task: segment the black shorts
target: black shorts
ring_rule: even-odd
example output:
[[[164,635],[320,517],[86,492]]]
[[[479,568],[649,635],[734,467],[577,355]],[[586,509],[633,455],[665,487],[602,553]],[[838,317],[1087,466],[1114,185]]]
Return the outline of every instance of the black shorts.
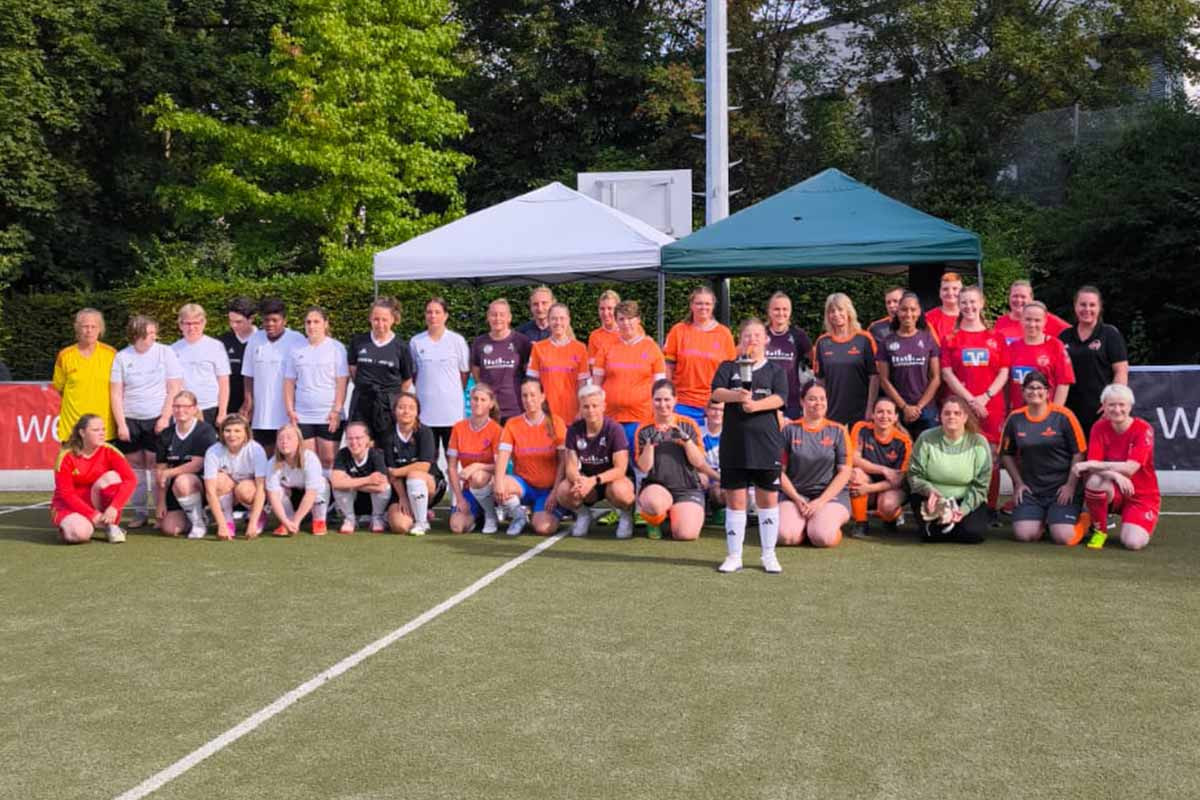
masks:
[[[745,489],[752,485],[765,491],[779,491],[781,470],[777,468],[767,469],[747,469],[724,467],[721,473],[721,488],[726,491],[732,490]]]
[[[434,475],[435,484],[433,493],[430,497],[428,503],[428,509],[432,510],[442,499],[445,495],[447,488],[447,484],[443,475]],[[389,498],[388,507],[397,502],[395,489],[393,488]],[[405,481],[406,479],[401,478],[392,480]]]
[[[204,421],[215,428],[218,409],[217,406],[201,410]]]
[[[144,419],[133,419],[126,417],[125,422],[130,434],[130,441],[126,442],[116,438],[113,443],[119,451],[126,455],[142,451],[156,452],[158,436],[154,429],[158,418]]]
[[[342,437],[342,431],[344,427],[344,423],[340,423],[335,432],[330,432],[328,423],[300,423],[299,425],[302,435],[305,440],[312,439],[318,439],[326,441],[340,442]]]
[[[695,503],[703,508],[706,503],[704,492],[700,489],[674,489],[663,484],[651,482],[646,482],[642,486],[660,486],[668,491],[671,495],[673,504],[681,503],[685,502],[690,503]]]
[[[183,511],[179,502],[173,491],[174,477],[168,481],[164,490],[166,498],[165,503],[168,512]],[[201,486],[200,496],[202,503],[202,508],[207,507],[207,497],[203,487],[202,475],[197,472],[196,477],[200,480]]]
[[[256,428],[252,430],[252,436],[253,440],[265,448],[274,448],[276,442],[277,430],[271,429],[258,429]]]

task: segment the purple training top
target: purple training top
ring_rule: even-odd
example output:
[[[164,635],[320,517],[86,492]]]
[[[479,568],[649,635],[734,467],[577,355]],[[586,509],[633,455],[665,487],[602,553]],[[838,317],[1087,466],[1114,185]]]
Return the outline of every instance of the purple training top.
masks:
[[[572,423],[567,431],[565,444],[567,450],[574,452],[578,457],[582,473],[589,477],[611,469],[613,465],[612,458],[615,452],[630,449],[622,425],[605,416],[600,431],[594,436],[587,435],[586,421],[579,419]]]
[[[930,382],[929,362],[931,358],[940,357],[940,349],[932,332],[925,330],[918,330],[914,335],[903,337],[894,332],[885,338],[877,350],[876,361],[887,362],[890,368],[889,375],[890,381],[907,404],[916,404]]]

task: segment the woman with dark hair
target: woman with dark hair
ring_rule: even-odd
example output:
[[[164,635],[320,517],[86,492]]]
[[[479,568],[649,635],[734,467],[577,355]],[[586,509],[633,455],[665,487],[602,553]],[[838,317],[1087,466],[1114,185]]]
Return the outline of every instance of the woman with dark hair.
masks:
[[[1039,371],[1045,377],[1051,396],[1051,402],[1057,405],[1064,405],[1071,385],[1076,381],[1072,365],[1063,342],[1046,334],[1045,330],[1048,314],[1046,306],[1037,300],[1025,304],[1022,310],[1023,337],[1009,344],[1010,366],[1008,397],[1009,408],[1020,408],[1024,403],[1022,388],[1024,378],[1031,371]]]
[[[841,542],[843,525],[850,519],[851,511],[847,486],[851,475],[853,450],[845,427],[825,417],[827,400],[824,387],[815,381],[802,391],[803,417],[788,423],[783,430],[784,467],[780,479],[784,498],[780,504],[779,540],[782,545],[800,545],[806,537],[813,547],[835,547]]]
[[[284,399],[289,419],[302,433],[304,446],[317,454],[323,470],[329,474],[342,436],[342,422],[349,372],[347,351],[341,342],[329,336],[329,323],[327,311],[314,305],[307,310],[304,321],[307,344],[290,351],[284,366]]]
[[[156,507],[153,490],[158,436],[170,425],[172,400],[182,387],[182,370],[175,352],[169,347],[157,342],[158,324],[150,317],[138,314],[129,319],[127,329],[130,345],[119,352],[114,360],[110,380],[111,405],[117,428],[115,445],[126,457],[137,478],[137,487],[131,500],[133,517],[127,525],[131,528],[138,528],[145,524]]]
[[[780,528],[778,500],[782,454],[784,442],[779,423],[780,413],[786,403],[788,384],[783,368],[765,357],[766,325],[753,317],[742,323],[739,333],[739,359],[721,363],[712,381],[712,398],[724,403],[723,431],[720,448],[720,479],[726,502],[725,520],[727,556],[718,569],[725,574],[742,569],[742,555],[750,487],[754,486],[763,569],[770,573],[782,572],[775,551]]]
[[[442,297],[433,297],[425,305],[426,330],[411,338],[410,346],[416,369],[415,393],[425,411],[425,424],[432,429],[437,443],[444,449],[448,446],[451,429],[455,423],[464,418],[463,392],[470,374],[470,358],[469,349],[464,338],[448,328],[448,306]],[[438,454],[435,449],[433,460],[436,464]]]
[[[393,491],[392,503],[388,509],[389,524],[393,532],[421,536],[430,531],[429,510],[438,502],[445,490],[445,479],[437,463],[437,448],[434,430],[420,420],[421,403],[416,394],[402,391],[395,399],[393,431],[384,454]]]
[[[122,454],[106,443],[106,432],[103,419],[95,414],[85,413],[76,420],[56,463],[54,492],[50,505],[51,518],[59,533],[60,540],[69,544],[88,542],[98,528],[104,528],[110,543],[125,542],[125,533],[119,526],[121,511],[132,495],[135,487],[135,476]]]
[[[566,427],[563,421],[550,412],[541,384],[536,378],[528,377],[521,384],[520,394],[524,413],[509,420],[503,428],[495,462],[492,493],[511,521],[506,533],[510,536],[518,536],[529,522],[526,506],[532,509],[532,523],[535,533],[546,537],[557,529],[555,487],[563,480]],[[482,502],[487,489],[472,489],[472,493]],[[513,467],[512,475],[507,474],[510,461]]]
[[[698,427],[690,418],[675,413],[676,393],[674,385],[668,379],[658,379],[652,388],[653,420],[638,426],[635,437],[635,456],[638,468],[645,474],[636,503],[647,524],[647,537],[653,539],[662,539],[664,523],[669,522],[670,537],[677,540],[693,540],[699,537],[704,522],[705,500],[698,475],[707,474],[715,479],[717,473],[706,463]]]
[[[855,424],[850,434],[851,445],[853,449],[853,468],[848,486],[852,516],[855,523],[854,537],[863,537],[869,533],[868,513],[873,505],[878,516],[891,531],[895,530],[901,517],[907,495],[905,483],[912,452],[913,441],[899,424],[895,402],[890,397],[881,397],[876,400],[871,422],[861,421]]]
[[[937,423],[937,409],[934,400],[941,382],[940,359],[941,352],[937,337],[926,324],[917,294],[907,291],[902,297],[889,328],[890,333],[878,346],[876,357],[881,388],[895,403],[904,425],[912,436],[917,436]]]
[[[470,393],[470,416],[454,425],[447,451],[447,480],[453,496],[454,508],[450,518],[450,530],[455,533],[469,532],[479,525],[483,534],[497,533],[498,525],[492,488],[496,456],[501,436],[496,395],[489,384],[480,382],[474,385]]]
[[[197,397],[191,391],[183,390],[176,394],[171,407],[174,422],[158,436],[156,456],[157,518],[160,530],[168,536],[178,536],[190,527],[188,539],[202,539],[206,534],[203,485],[201,476],[205,453],[217,440],[216,430],[202,418]]]
[[[256,538],[265,529],[265,482],[268,468],[266,452],[262,445],[252,439],[250,423],[241,415],[231,414],[224,419],[219,428],[219,441],[205,451],[203,477],[208,506],[214,517],[218,539],[231,540],[235,537],[234,505],[235,501],[249,508],[245,535],[247,539]]]
[[[991,471],[991,448],[981,434],[965,400],[951,395],[944,401],[940,416],[941,426],[925,431],[916,441],[909,470],[910,504],[924,541],[941,542],[981,543],[991,522],[985,502]]]
[[[1076,416],[1086,436],[1100,416],[1100,396],[1103,389],[1110,384],[1128,385],[1129,361],[1125,340],[1118,329],[1102,320],[1103,301],[1100,290],[1093,286],[1083,286],[1075,293],[1074,304],[1076,325],[1063,330],[1058,336],[1065,346],[1075,375],[1075,382],[1070,386],[1065,404]]]
[[[372,304],[369,315],[370,332],[353,336],[347,353],[349,373],[354,385],[350,408],[349,420],[366,422],[371,437],[379,448],[386,448],[394,425],[392,410],[395,398],[400,392],[411,391],[415,370],[411,351],[407,343],[394,334],[393,329],[400,319],[400,306],[392,297],[379,297]]]
[[[622,425],[627,441],[632,442],[640,425],[649,422],[653,417],[651,396],[654,384],[665,377],[666,371],[664,356],[658,346],[642,329],[639,303],[631,300],[619,304],[615,312],[620,339],[600,351],[593,365],[595,380],[604,389],[607,415]]]
[[[711,288],[699,285],[690,294],[688,319],[671,327],[663,348],[667,378],[672,380],[678,391],[676,412],[688,416],[698,426],[704,423],[705,412],[711,391],[711,382],[720,364],[724,361],[736,358],[736,348],[731,331],[714,318],[715,295]]]

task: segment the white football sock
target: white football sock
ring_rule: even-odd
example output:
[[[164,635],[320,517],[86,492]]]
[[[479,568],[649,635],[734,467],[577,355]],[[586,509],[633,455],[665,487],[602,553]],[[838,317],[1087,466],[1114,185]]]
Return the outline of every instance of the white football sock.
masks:
[[[771,508],[758,507],[758,527],[762,550],[764,556],[775,551],[779,532],[779,518],[780,514],[778,506]]]
[[[480,488],[470,488],[469,490],[484,512],[486,518],[496,518],[496,511],[493,484],[489,483]]]
[[[406,486],[410,507],[413,514],[414,524],[423,525],[428,523],[427,515],[429,495],[428,488],[424,479],[420,477],[411,477],[406,479]]]
[[[198,492],[193,494],[177,497],[180,506],[184,511],[192,526],[193,527],[205,527],[205,520],[202,501],[202,495]]]
[[[725,520],[726,540],[728,554],[741,556],[743,548],[747,516],[747,510],[735,510],[726,508]]]

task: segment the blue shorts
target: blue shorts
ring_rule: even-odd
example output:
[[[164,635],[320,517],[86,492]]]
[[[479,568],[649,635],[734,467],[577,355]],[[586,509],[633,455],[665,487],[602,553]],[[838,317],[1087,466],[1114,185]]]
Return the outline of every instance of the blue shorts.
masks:
[[[626,436],[626,440],[629,445],[631,460],[632,462],[632,452],[635,447],[637,429],[639,428],[641,423],[635,422],[624,422],[619,423],[622,427]]]
[[[1013,521],[1035,521],[1042,522],[1047,525],[1076,524],[1082,509],[1080,503],[1073,503],[1069,505],[1063,505],[1058,502],[1056,495],[1046,496],[1039,496],[1027,491],[1022,502],[1014,507],[1012,514]]]
[[[483,514],[483,510],[474,496],[469,489],[464,489],[463,493],[467,503],[467,509],[459,509],[455,506],[454,511],[469,511],[474,517],[481,517]]]
[[[706,421],[706,413],[704,408],[700,408],[679,403],[676,405],[674,410],[676,414],[680,414],[691,418],[702,431]]]
[[[522,478],[514,474],[510,477],[521,487],[521,496],[520,501],[521,505],[530,506],[534,512],[540,512],[545,510],[546,502],[554,488],[552,487],[541,489],[532,487]]]

